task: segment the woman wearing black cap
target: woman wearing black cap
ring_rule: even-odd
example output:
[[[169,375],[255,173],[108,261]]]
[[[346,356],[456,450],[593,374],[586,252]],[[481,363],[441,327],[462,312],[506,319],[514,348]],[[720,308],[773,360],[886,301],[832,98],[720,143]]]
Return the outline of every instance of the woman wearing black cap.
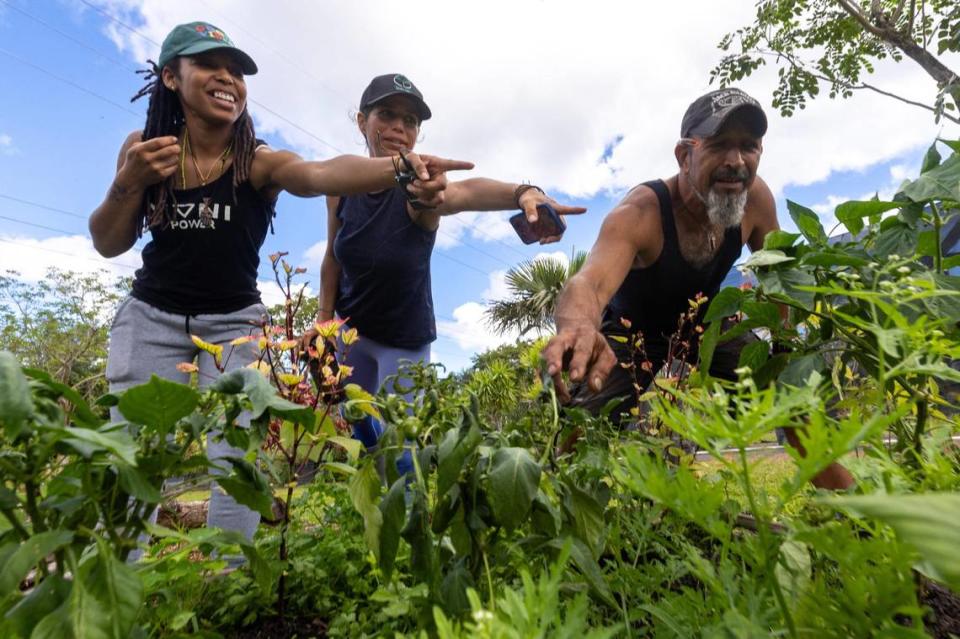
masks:
[[[253,124],[246,107],[247,93],[244,76],[256,73],[257,66],[222,30],[201,21],[177,26],[164,40],[159,60],[147,75],[148,84],[135,98],[150,95],[145,130],[132,132],[120,148],[115,178],[103,203],[92,214],[88,223],[96,250],[107,258],[129,250],[146,227],[153,237],[142,252],[143,266],[136,273],[130,297],[121,304],[111,329],[107,377],[114,392],[149,380],[152,374],[186,383],[189,377],[176,366],[198,358],[200,384],[207,384],[218,374],[211,357],[193,345],[191,334],[209,343],[228,345],[233,338],[248,334],[266,313],[257,288],[258,253],[273,218],[276,198],[283,189],[297,196],[343,195],[393,187],[400,158],[342,156],[323,162],[306,162],[290,151],[274,151],[255,138]],[[260,518],[216,489],[211,497],[208,524],[252,535]],[[416,188],[429,198],[445,186],[444,170],[473,168],[471,164],[406,153],[406,161],[419,178]],[[243,453],[211,438],[209,449],[210,459]],[[248,364],[256,355],[238,348],[226,362],[231,370]]]
[[[498,211],[521,208],[531,224],[537,223],[537,205],[548,203],[561,215],[582,213],[587,209],[558,204],[537,187],[477,178],[448,183],[443,191],[428,194],[418,186],[380,190],[345,197],[327,196],[328,218],[327,248],[322,262],[319,321],[327,321],[338,315],[359,331],[361,339],[350,348],[347,364],[353,367],[351,380],[372,393],[378,390],[386,377],[395,374],[400,360],[429,361],[429,345],[437,338],[430,277],[430,259],[441,217],[464,211]],[[372,159],[410,151],[416,143],[421,123],[432,115],[419,90],[402,74],[376,76],[362,94],[357,123]],[[355,434],[368,448],[375,445],[381,429],[372,419],[354,425]],[[557,241],[561,236],[543,237],[541,243]]]

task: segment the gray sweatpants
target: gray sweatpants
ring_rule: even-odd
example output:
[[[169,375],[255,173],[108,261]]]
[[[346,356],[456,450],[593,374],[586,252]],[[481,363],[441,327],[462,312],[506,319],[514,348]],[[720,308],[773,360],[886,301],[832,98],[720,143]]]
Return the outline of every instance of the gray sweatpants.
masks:
[[[176,370],[177,363],[197,361],[199,385],[205,388],[219,375],[211,355],[198,349],[191,340],[191,333],[210,343],[223,345],[227,371],[238,369],[252,362],[257,356],[254,342],[231,348],[229,341],[256,331],[268,312],[262,304],[256,304],[230,314],[205,314],[189,316],[165,312],[133,297],[129,297],[121,303],[111,328],[106,376],[112,392],[147,382],[153,374],[172,381],[188,383],[189,375]],[[239,504],[213,483],[206,525],[240,532],[251,539],[259,524],[259,514]],[[207,441],[208,458],[214,463],[226,456],[242,456],[244,451],[234,448],[210,435]],[[241,426],[249,426],[249,415],[243,413],[238,420]],[[115,422],[124,420],[114,407],[110,415]],[[225,473],[227,469],[217,468],[213,472],[217,474]]]

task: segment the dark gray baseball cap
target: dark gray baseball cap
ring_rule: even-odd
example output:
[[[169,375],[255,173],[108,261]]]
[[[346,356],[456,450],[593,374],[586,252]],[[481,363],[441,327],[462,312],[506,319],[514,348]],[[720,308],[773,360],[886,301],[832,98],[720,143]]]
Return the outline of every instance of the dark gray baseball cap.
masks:
[[[698,98],[689,106],[684,115],[681,126],[681,137],[709,137],[715,135],[723,125],[734,113],[743,111],[746,122],[756,136],[761,138],[767,131],[767,119],[758,101],[738,88],[725,88],[710,92]]]
[[[411,98],[415,104],[421,121],[429,119],[432,115],[431,111],[423,99],[422,94],[408,78],[402,74],[386,74],[375,77],[363,92],[360,102],[360,110],[363,111],[367,108],[388,97],[395,95],[401,95]]]

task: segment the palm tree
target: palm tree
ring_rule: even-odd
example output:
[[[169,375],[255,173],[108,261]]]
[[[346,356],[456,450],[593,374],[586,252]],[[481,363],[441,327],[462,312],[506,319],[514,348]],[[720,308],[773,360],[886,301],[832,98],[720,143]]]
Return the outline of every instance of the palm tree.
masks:
[[[567,280],[579,271],[585,261],[587,253],[580,251],[573,254],[567,265],[551,257],[544,257],[526,261],[508,271],[506,279],[511,295],[509,299],[490,301],[485,313],[487,323],[501,335],[514,329],[522,335],[532,330],[539,332],[552,331],[554,326],[553,317],[558,297]]]

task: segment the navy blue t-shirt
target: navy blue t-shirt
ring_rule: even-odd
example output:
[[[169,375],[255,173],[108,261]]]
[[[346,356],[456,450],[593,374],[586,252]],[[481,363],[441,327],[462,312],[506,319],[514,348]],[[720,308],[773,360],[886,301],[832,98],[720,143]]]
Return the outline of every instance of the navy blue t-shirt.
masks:
[[[406,199],[398,187],[383,192],[342,197],[336,213],[341,225],[334,242],[334,255],[341,267],[336,312],[362,335],[387,345],[399,348],[416,349],[437,339],[431,287],[430,261],[437,231],[427,231],[415,223],[407,212]]]

